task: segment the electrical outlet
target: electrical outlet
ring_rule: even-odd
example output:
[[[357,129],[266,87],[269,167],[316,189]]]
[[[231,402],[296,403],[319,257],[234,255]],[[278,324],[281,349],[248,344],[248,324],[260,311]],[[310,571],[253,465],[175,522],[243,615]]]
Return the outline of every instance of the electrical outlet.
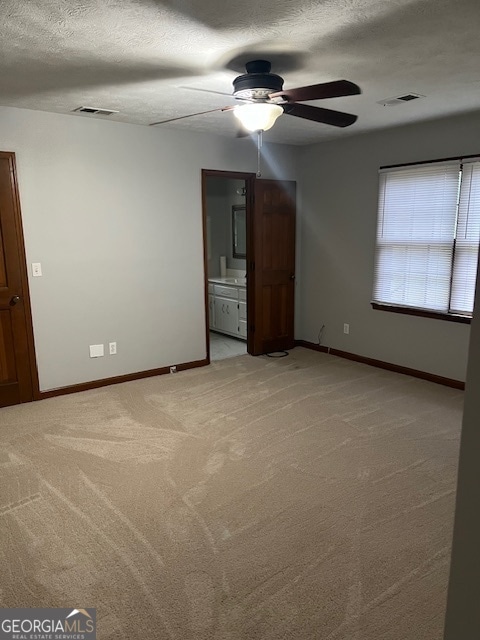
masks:
[[[104,345],[102,344],[98,344],[96,345],[91,345],[89,346],[90,356],[91,358],[102,357],[104,356]]]
[[[170,367],[170,373],[177,373],[177,368],[175,365]]]
[[[115,355],[117,352],[117,343],[115,342],[110,342],[109,345],[109,354],[111,355]]]
[[[343,327],[344,334],[349,334],[349,325],[348,323],[344,323]]]
[[[42,272],[41,263],[32,263],[32,275],[35,277],[40,277],[42,276]]]

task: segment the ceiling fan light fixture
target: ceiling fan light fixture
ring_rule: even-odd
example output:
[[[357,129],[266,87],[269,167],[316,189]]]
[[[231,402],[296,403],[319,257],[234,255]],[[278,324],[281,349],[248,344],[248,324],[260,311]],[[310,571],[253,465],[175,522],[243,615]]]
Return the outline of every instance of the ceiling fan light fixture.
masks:
[[[234,107],[234,114],[245,128],[250,131],[265,131],[271,128],[279,116],[284,113],[283,108],[277,104],[263,103],[253,103]]]

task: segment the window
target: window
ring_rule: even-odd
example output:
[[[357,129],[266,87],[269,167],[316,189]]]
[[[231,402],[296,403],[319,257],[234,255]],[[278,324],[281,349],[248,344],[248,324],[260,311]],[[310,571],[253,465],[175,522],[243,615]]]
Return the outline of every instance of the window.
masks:
[[[373,303],[405,309],[422,310],[453,316],[472,316],[480,236],[480,158],[475,158],[384,169],[380,171],[379,209],[378,218]]]

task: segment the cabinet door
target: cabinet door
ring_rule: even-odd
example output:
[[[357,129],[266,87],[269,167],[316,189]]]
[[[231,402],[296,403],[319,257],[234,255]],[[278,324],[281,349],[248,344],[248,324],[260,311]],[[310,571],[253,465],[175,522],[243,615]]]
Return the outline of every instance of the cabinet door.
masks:
[[[247,337],[247,303],[239,300],[239,307],[238,305],[239,313],[239,336],[246,339]]]
[[[237,301],[227,298],[215,297],[215,328],[220,331],[234,335],[238,335],[239,333]]]
[[[214,301],[215,299],[213,295],[209,295],[208,297],[209,301],[209,325],[210,329],[214,329],[216,328],[215,319],[215,306]]]
[[[239,320],[239,336],[246,339],[247,337],[247,321],[245,320]]]
[[[214,309],[215,325],[215,329],[219,331],[224,331],[224,311],[225,299],[214,297]]]
[[[224,326],[224,330],[229,333],[235,335],[239,335],[238,312],[238,302],[233,300],[225,300]]]

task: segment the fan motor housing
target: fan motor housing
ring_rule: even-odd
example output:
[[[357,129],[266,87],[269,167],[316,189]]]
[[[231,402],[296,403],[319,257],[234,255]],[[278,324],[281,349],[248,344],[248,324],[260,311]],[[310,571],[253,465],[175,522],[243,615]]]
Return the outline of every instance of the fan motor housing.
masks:
[[[271,64],[267,61],[260,60],[256,60],[246,64],[247,73],[236,78],[233,82],[234,91],[233,95],[238,98],[254,100],[267,100],[270,93],[278,92],[283,89],[283,78],[275,74],[270,73]]]

